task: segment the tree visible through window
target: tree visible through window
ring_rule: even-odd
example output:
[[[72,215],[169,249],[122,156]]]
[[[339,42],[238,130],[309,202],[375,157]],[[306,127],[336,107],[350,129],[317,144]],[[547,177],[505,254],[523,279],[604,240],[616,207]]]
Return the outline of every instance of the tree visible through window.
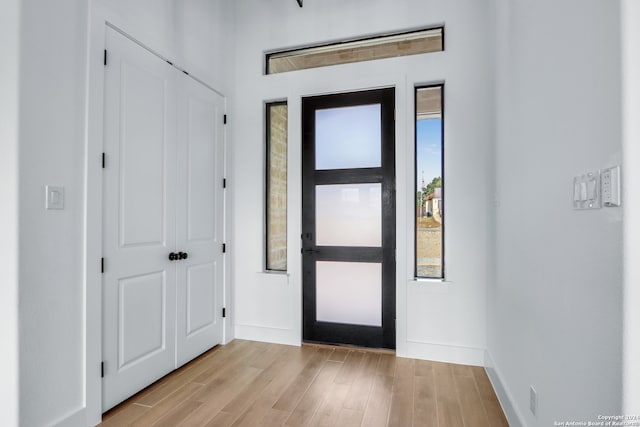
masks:
[[[442,99],[443,85],[416,88],[415,94],[416,108],[416,126],[415,130],[416,140],[416,201],[415,205],[416,217],[415,240],[415,276],[423,278],[444,278],[444,245],[443,232],[444,228],[443,177],[443,128]]]

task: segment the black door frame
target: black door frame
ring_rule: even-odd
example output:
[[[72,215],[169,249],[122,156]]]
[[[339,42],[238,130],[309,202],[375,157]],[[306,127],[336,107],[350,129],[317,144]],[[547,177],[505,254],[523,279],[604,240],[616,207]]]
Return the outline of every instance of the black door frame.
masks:
[[[395,87],[365,91],[308,97],[302,98],[302,237],[303,295],[303,337],[304,341],[354,345],[366,347],[396,349],[395,331],[396,288],[395,283],[396,224],[395,169]],[[353,247],[317,246],[315,232],[315,186],[321,184],[382,183],[382,247]],[[333,323],[316,321],[316,261],[382,262],[382,327]],[[336,108],[372,104],[381,104],[381,167],[331,170],[315,170],[315,111],[319,109]]]

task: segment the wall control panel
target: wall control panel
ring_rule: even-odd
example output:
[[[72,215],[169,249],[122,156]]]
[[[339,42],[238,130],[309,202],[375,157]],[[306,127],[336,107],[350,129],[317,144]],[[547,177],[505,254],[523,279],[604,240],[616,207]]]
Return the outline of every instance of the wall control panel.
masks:
[[[45,203],[46,209],[51,210],[60,210],[64,209],[64,187],[46,185],[45,190],[46,190]]]
[[[620,166],[615,166],[609,168],[591,172],[578,176],[574,177],[573,182],[573,208],[579,210],[598,209],[602,207],[618,207],[621,203],[620,180]]]

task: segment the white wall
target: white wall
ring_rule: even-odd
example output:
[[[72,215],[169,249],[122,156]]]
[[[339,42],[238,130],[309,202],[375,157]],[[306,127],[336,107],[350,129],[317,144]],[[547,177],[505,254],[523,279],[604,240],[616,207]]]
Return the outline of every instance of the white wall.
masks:
[[[230,5],[220,0],[135,0],[94,0],[108,21],[147,47],[164,57],[171,60],[174,64],[219,91],[226,93],[230,71],[227,60],[231,29],[228,17],[231,16]]]
[[[294,1],[265,2],[258,0],[235,1],[236,43],[235,86],[229,125],[233,132],[232,146],[233,236],[232,241],[236,337],[296,344],[301,341],[301,262],[300,251],[301,203],[300,120],[302,96],[389,86],[396,86],[397,220],[397,355],[482,364],[486,331],[486,282],[491,256],[486,250],[490,236],[487,231],[489,226],[491,141],[493,125],[493,103],[487,3],[475,1],[450,2],[405,0],[396,2],[361,0],[346,2],[337,0],[309,1],[300,9]],[[445,109],[447,212],[446,248],[447,284],[413,281],[413,204],[414,199],[413,152],[414,137],[413,89],[415,85],[445,81]],[[263,75],[264,51],[436,25],[446,23],[446,52],[344,65],[267,76]],[[263,272],[264,266],[264,101],[289,99],[288,275]]]
[[[496,277],[489,285],[488,351],[494,367],[515,408],[511,415],[530,426],[553,426],[553,421],[596,420],[596,416],[621,413],[622,370],[622,208],[611,208],[589,211],[572,211],[572,178],[576,175],[621,163],[620,3],[606,0],[520,1],[497,0],[497,138],[496,197],[498,201],[495,216],[497,234]],[[537,418],[529,412],[529,385],[537,389],[539,404]]]
[[[3,59],[0,63],[0,151],[0,197],[3,202],[0,211],[0,273],[0,341],[2,345],[0,356],[0,411],[7,426],[16,425],[19,417],[18,398],[19,341],[18,336],[18,170],[18,152],[19,140],[18,117],[19,95],[19,69],[18,65],[20,30],[20,1],[13,0],[3,2],[3,9],[0,15],[0,55]]]
[[[621,9],[622,23],[622,43],[623,67],[622,71],[623,115],[624,191],[623,197],[624,203],[624,317],[624,352],[623,379],[624,383],[623,412],[627,414],[640,414],[640,312],[638,308],[640,304],[640,266],[637,261],[640,257],[640,121],[640,46],[640,3],[634,0],[623,0]]]
[[[83,221],[82,191],[83,187],[83,130],[87,5],[83,0],[60,2],[42,2],[27,0],[22,2],[20,72],[20,152],[19,167],[20,215],[19,226],[20,284],[19,289],[20,331],[20,424],[26,426],[44,425],[72,416],[83,407],[83,289],[82,285]],[[44,205],[46,184],[65,186],[65,210],[47,211]]]
[[[2,403],[7,405],[8,418],[17,407],[16,384],[17,361],[12,355],[12,342],[16,343],[16,300],[18,256],[19,260],[19,293],[20,363],[19,376],[20,426],[54,425],[85,425],[96,423],[100,416],[98,407],[85,408],[96,393],[85,390],[85,374],[96,379],[99,391],[99,351],[85,359],[85,331],[89,340],[99,337],[100,331],[85,330],[85,315],[89,318],[99,312],[99,306],[85,311],[84,231],[86,150],[101,142],[91,134],[87,142],[87,83],[95,84],[95,75],[87,75],[88,59],[101,59],[102,44],[97,52],[87,49],[95,44],[89,36],[89,1],[43,2],[27,0],[3,5],[2,20],[2,58],[15,58],[10,69],[2,63],[1,90],[3,156],[0,169],[3,200],[15,209],[2,209],[2,242],[2,318],[3,358]],[[109,2],[102,10],[148,46],[164,53],[209,85],[226,89],[227,69],[223,56],[227,26],[222,16],[223,2],[193,1],[187,2],[167,0],[159,6],[157,2]],[[47,184],[65,186],[65,210],[48,212],[44,207],[44,188]],[[17,23],[21,24],[19,58],[17,51]],[[99,292],[99,283],[88,282],[90,292]],[[18,424],[12,418],[5,419],[3,405],[3,425]],[[18,2],[22,10],[21,20],[16,18]],[[10,243],[19,239],[19,250]],[[18,131],[20,155],[17,161]],[[12,204],[19,193],[20,201]],[[92,7],[101,8],[97,2]]]

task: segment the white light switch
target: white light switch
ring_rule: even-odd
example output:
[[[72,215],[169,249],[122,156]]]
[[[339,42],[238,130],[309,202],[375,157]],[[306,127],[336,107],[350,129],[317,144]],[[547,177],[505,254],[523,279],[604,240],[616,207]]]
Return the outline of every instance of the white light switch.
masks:
[[[580,190],[581,188],[580,195],[580,201],[586,201],[587,199],[587,183],[585,182],[581,182],[580,185]]]
[[[46,188],[46,209],[55,209],[59,210],[64,209],[64,187],[51,186],[47,185]]]
[[[575,204],[575,202],[579,202],[581,201],[581,197],[580,184],[575,178],[574,180],[574,196],[573,200]]]
[[[573,181],[573,208],[577,210],[598,209],[601,207],[600,184],[600,173],[597,171],[591,172],[575,177]]]

